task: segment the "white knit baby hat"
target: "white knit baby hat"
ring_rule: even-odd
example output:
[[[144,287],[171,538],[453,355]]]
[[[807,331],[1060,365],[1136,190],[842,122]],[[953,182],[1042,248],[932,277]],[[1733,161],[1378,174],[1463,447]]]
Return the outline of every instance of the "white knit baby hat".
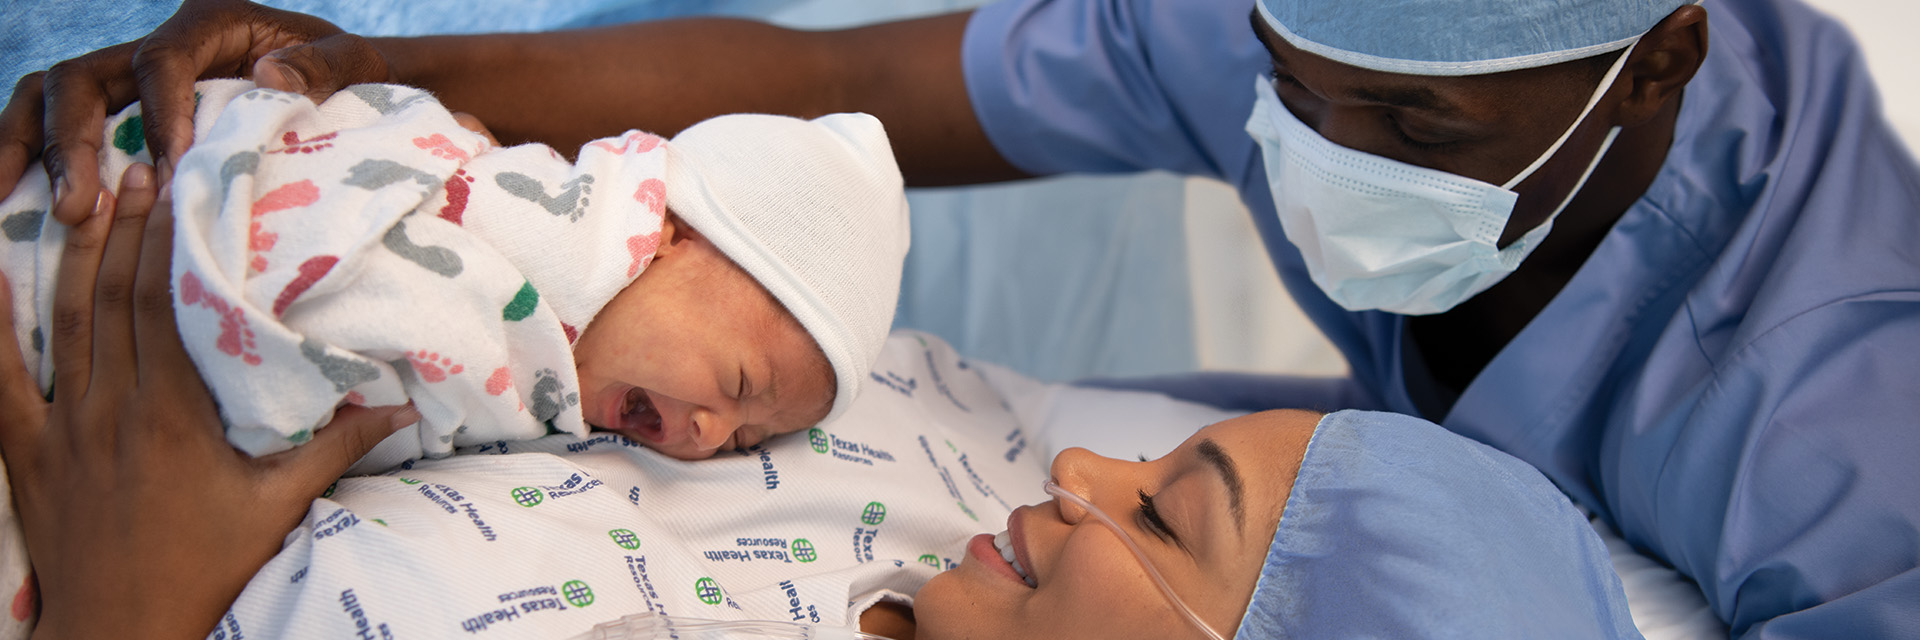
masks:
[[[846,411],[876,360],[891,326],[898,300],[904,259],[910,240],[909,217],[902,178],[883,127],[875,117],[861,113],[841,113],[808,120],[764,114],[737,114],[712,118],[688,128],[668,141],[666,166],[666,205],[771,292],[812,336],[831,364],[837,383],[837,395],[824,423]]]

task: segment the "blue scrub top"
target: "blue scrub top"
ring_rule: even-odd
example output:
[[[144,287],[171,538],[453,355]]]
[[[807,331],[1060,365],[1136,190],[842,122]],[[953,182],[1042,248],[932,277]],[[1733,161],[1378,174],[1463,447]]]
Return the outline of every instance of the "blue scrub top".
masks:
[[[1641,547],[1697,580],[1715,612],[1741,637],[1920,637],[1920,251],[1920,172],[1880,114],[1878,97],[1850,35],[1831,19],[1789,0],[1708,1],[1711,52],[1685,94],[1672,149],[1656,180],[1549,305],[1464,390],[1440,423],[1526,460]],[[1344,311],[1317,289],[1277,223],[1258,149],[1242,130],[1254,102],[1250,79],[1268,68],[1268,57],[1249,27],[1249,0],[1016,0],[977,11],[963,43],[966,75],[976,113],[1004,157],[1032,174],[1163,170],[1215,177],[1238,186],[1285,285],[1351,364],[1354,386],[1342,398],[1401,413],[1420,414],[1410,390],[1432,386],[1418,365],[1404,360],[1402,315]],[[1326,398],[1274,395],[1271,406],[1331,406]]]

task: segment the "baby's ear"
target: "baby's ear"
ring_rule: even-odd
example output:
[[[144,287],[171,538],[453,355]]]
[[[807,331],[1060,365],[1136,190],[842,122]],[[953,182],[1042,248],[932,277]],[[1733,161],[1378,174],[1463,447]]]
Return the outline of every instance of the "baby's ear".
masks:
[[[687,224],[669,209],[667,213],[662,220],[657,254],[665,254],[682,247],[683,243],[691,241],[696,242],[704,241],[703,237],[691,226]]]
[[[669,210],[661,222],[659,242],[655,251],[656,258],[663,257],[673,252],[677,247],[677,242],[682,242],[685,238],[680,232],[684,223]]]

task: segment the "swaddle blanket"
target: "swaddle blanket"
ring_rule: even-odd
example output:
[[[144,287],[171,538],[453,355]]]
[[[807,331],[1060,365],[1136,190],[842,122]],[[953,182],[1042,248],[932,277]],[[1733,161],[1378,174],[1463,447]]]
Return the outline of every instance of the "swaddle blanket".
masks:
[[[377,406],[414,401],[424,419],[401,437],[410,457],[447,454],[457,446],[559,433],[586,434],[569,343],[605,304],[645,268],[655,251],[665,207],[663,140],[638,131],[588,144],[572,164],[541,144],[493,150],[482,136],[462,128],[430,94],[402,86],[358,84],[317,105],[300,96],[223,79],[199,83],[195,147],[181,158],[173,183],[176,225],[173,267],[177,319],[186,347],[219,403],[231,443],[254,456],[282,450],[307,440],[341,401]],[[0,261],[13,283],[20,343],[44,391],[53,374],[45,345],[54,276],[66,229],[49,218],[43,173],[29,170],[30,183],[0,205]],[[113,186],[130,162],[147,161],[137,105],[108,121],[102,181]]]
[[[614,434],[569,435],[467,448],[451,458],[413,462],[383,475],[341,479],[288,537],[285,548],[251,580],[211,638],[566,638],[604,622],[639,613],[726,620],[773,620],[841,627],[856,625],[858,613],[883,597],[907,602],[932,575],[961,561],[970,536],[1003,530],[1012,507],[1042,500],[1043,455],[977,368],[931,336],[898,331],[886,344],[871,374],[875,384],[837,421],[697,463],[672,460]]]

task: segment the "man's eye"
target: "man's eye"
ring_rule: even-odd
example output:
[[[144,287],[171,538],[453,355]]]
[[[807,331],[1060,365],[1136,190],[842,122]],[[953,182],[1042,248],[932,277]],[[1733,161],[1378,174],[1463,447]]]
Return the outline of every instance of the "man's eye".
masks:
[[[1386,117],[1387,127],[1401,143],[1413,149],[1425,152],[1443,151],[1458,143],[1454,140],[1438,140],[1422,139],[1428,136],[1424,135],[1418,137],[1408,132],[1407,128],[1398,121],[1390,112]]]

